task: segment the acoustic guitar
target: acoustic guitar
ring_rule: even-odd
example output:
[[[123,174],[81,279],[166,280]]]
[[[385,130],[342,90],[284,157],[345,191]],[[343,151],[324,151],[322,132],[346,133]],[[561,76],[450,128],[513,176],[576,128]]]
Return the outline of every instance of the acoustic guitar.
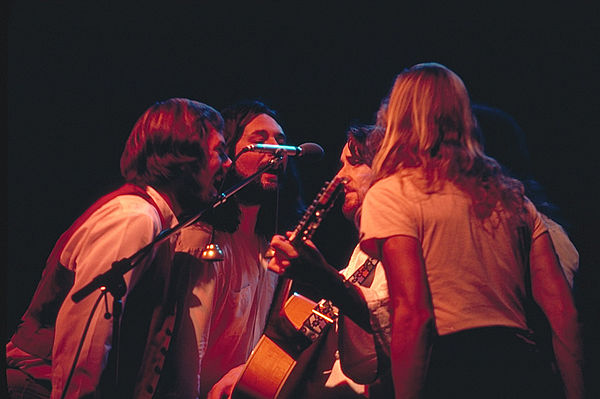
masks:
[[[329,301],[323,300],[317,303],[297,293],[290,296],[291,280],[285,278],[281,283],[282,287],[274,302],[284,305],[275,304],[280,311],[271,315],[268,325],[284,325],[289,327],[285,330],[279,330],[276,338],[267,332],[263,334],[249,358],[232,392],[232,398],[237,399],[249,398],[272,399],[289,397],[295,386],[301,378],[312,354],[307,348],[315,349],[318,345],[314,344],[328,327],[337,317],[337,310]],[[331,182],[327,182],[303,216],[289,238],[291,244],[310,239],[335,201],[347,179],[335,178]]]

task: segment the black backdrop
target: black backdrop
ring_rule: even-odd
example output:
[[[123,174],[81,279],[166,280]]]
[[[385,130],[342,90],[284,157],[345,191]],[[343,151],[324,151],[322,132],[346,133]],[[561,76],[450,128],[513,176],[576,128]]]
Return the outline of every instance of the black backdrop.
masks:
[[[138,116],[153,102],[171,97],[188,97],[207,103],[218,109],[244,98],[260,98],[283,115],[285,131],[293,144],[314,141],[326,148],[326,158],[316,165],[299,164],[306,200],[310,201],[323,183],[335,173],[345,131],[351,122],[370,122],[398,72],[418,62],[435,61],[448,66],[463,78],[475,102],[496,106],[511,114],[525,130],[537,177],[569,222],[569,232],[581,254],[581,274],[578,301],[585,327],[590,374],[597,373],[599,269],[596,241],[597,152],[594,145],[598,134],[599,48],[598,10],[546,5],[542,8],[493,6],[463,10],[405,7],[392,8],[347,2],[335,6],[298,2],[288,5],[241,6],[234,1],[215,6],[190,2],[135,6],[114,2],[50,2],[34,1],[8,3],[7,125],[8,260],[6,266],[6,333],[8,337],[31,297],[46,258],[56,239],[95,198],[119,183],[118,161],[125,139]],[[332,263],[343,264],[356,237],[336,208],[314,238]]]

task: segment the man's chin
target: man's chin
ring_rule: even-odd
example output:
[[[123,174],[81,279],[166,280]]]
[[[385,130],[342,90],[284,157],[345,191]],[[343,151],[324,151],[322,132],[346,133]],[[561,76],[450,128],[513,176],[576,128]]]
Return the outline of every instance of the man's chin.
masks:
[[[236,198],[243,204],[248,205],[256,205],[261,204],[277,190],[278,184],[278,179],[276,175],[268,174],[262,174],[259,178],[255,179],[243,188],[236,194]],[[246,177],[241,176],[234,169],[233,173],[230,173],[227,178],[226,183],[232,186],[244,180]]]
[[[358,206],[353,204],[348,204],[344,203],[342,206],[342,212],[345,218],[353,222],[355,218],[358,208]]]

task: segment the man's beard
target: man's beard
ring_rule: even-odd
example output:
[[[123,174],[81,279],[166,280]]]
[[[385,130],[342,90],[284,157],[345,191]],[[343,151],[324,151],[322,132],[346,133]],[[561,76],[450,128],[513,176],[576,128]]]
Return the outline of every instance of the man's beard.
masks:
[[[345,196],[342,205],[342,213],[347,220],[354,223],[358,230],[360,224],[361,211],[362,205],[362,201],[358,202],[357,201],[347,202],[347,198]]]
[[[240,204],[247,205],[261,205],[275,194],[278,186],[268,187],[264,187],[261,181],[261,175],[249,183],[236,194],[236,197]],[[238,171],[234,169],[230,170],[225,179],[224,187],[229,188],[245,180],[245,177],[239,175]]]
[[[182,216],[187,217],[195,216],[201,212],[208,209],[214,200],[214,198],[208,198],[207,196],[208,190],[202,188],[192,176],[186,176],[182,184],[175,185],[175,194],[182,211]]]
[[[274,201],[276,187],[269,189],[265,189],[262,185],[258,177],[246,185],[231,198],[219,206],[210,210],[202,215],[201,220],[211,225],[217,230],[231,233],[235,232],[238,228],[240,220],[240,210],[239,205],[262,205],[266,203],[273,203]],[[239,175],[234,169],[230,169],[227,174],[219,191],[228,190],[246,179]]]

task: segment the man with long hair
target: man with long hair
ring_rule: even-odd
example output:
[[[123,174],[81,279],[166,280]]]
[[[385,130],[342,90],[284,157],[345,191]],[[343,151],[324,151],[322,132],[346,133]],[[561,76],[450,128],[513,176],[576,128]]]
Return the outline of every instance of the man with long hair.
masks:
[[[563,392],[555,388],[532,340],[526,317],[528,301],[535,301],[545,314],[552,331],[553,348],[567,398],[582,398],[582,350],[575,306],[567,283],[558,263],[547,229],[535,207],[525,196],[522,184],[504,174],[498,163],[484,154],[475,134],[476,121],[472,114],[469,96],[461,78],[442,65],[430,63],[416,65],[398,75],[385,106],[385,137],[373,163],[375,182],[366,195],[361,218],[361,248],[368,254],[381,260],[387,276],[392,308],[391,348],[392,374],[397,397],[561,397]]]
[[[177,245],[178,259],[190,267],[191,275],[185,313],[188,319],[189,333],[186,339],[189,345],[178,343],[186,352],[195,347],[195,361],[190,364],[189,378],[181,384],[181,398],[191,394],[220,398],[223,393],[230,393],[240,371],[262,334],[266,324],[277,281],[277,275],[268,271],[266,253],[269,241],[279,222],[280,228],[288,228],[297,221],[302,211],[298,182],[294,177],[292,167],[289,163],[276,170],[264,173],[199,223],[183,230]],[[258,100],[239,103],[222,111],[225,122],[224,134],[228,152],[235,162],[225,180],[224,187],[228,188],[251,176],[270,161],[271,155],[248,151],[235,158],[246,146],[253,144],[285,144],[286,138],[277,114]],[[224,261],[208,262],[202,259],[202,252],[211,239],[224,253]]]
[[[368,256],[356,246],[346,267],[338,273],[337,269],[328,264],[312,242],[294,247],[283,235],[275,235],[272,240],[272,245],[276,252],[269,264],[270,268],[316,289],[317,293],[330,300],[341,309],[336,327],[327,330],[324,343],[320,344],[311,367],[298,391],[304,397],[333,398],[343,397],[348,398],[388,398],[390,394],[388,359],[377,336],[390,324],[380,325],[378,317],[379,313],[387,314],[388,291],[384,271],[379,261]],[[347,133],[347,141],[340,156],[340,169],[335,177],[345,179],[342,214],[359,229],[362,204],[373,177],[371,163],[383,137],[383,130],[373,125],[359,125],[350,127]]]
[[[106,397],[147,397],[168,395],[168,377],[179,372],[177,368],[165,368],[165,362],[169,355],[179,299],[175,288],[179,283],[179,276],[173,265],[174,237],[159,243],[137,261],[134,268],[123,275],[123,311],[120,320],[104,314],[112,309],[113,297],[102,290],[92,293],[76,304],[71,297],[95,277],[108,271],[114,263],[133,255],[153,241],[161,231],[176,226],[180,215],[197,212],[210,203],[216,194],[215,185],[231,162],[226,153],[222,134],[223,120],[219,112],[207,105],[183,98],[173,98],[153,105],[138,119],[126,143],[121,159],[121,172],[126,182],[122,187],[98,200],[61,236],[49,257],[41,279],[32,301],[7,347],[7,374],[11,397],[47,397],[51,394],[53,398]],[[119,348],[112,348],[113,323],[120,323]]]

